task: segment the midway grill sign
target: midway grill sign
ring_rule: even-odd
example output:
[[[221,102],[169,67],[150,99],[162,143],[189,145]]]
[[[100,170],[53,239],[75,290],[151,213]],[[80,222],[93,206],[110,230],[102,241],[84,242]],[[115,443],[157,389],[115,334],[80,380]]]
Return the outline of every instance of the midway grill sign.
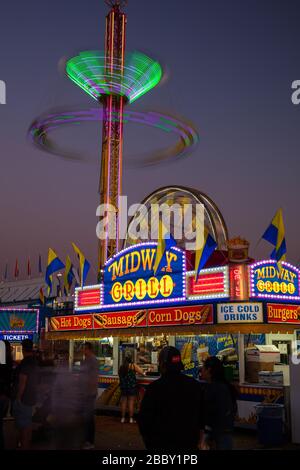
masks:
[[[267,260],[265,261],[258,262],[250,266],[250,286],[251,298],[268,299],[277,300],[275,299],[290,300],[300,300],[299,279],[300,272],[296,267],[282,261],[278,266],[275,260]]]
[[[109,259],[104,268],[103,299],[103,306],[107,307],[120,306],[168,303],[171,301],[178,301],[185,300],[185,256],[183,251],[178,248],[174,247],[166,252],[165,265],[154,274],[154,270],[157,248],[157,243],[144,243],[126,249]]]

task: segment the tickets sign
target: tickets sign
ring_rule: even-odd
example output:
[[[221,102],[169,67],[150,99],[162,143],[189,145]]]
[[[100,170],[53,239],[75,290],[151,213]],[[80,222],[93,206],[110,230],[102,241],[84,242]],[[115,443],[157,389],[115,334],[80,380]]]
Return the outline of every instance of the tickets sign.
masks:
[[[300,305],[276,304],[267,304],[267,319],[268,323],[279,323],[300,324]]]
[[[0,340],[4,340],[12,342],[20,342],[26,339],[34,340],[33,339],[34,335],[32,334],[0,334]]]
[[[93,328],[93,317],[91,314],[87,315],[76,315],[62,316],[50,317],[48,320],[48,330],[51,331],[85,330],[88,329],[88,330]]]
[[[300,300],[299,289],[299,276],[300,272],[296,267],[284,262],[280,263],[280,267],[274,260],[266,260],[254,264],[250,266],[250,283],[251,297],[254,298]]]
[[[145,243],[128,248],[120,252],[115,256],[109,259],[104,269],[103,300],[103,306],[108,307],[112,306],[141,305],[183,300],[185,299],[185,259],[184,252],[178,248],[174,247],[167,251],[161,266],[154,274],[154,269],[156,260],[157,248],[157,243]]]
[[[154,308],[148,310],[148,326],[167,326],[203,324],[213,324],[213,305],[197,305],[199,306],[186,307],[166,308],[158,309]]]
[[[147,326],[147,310],[138,310],[134,311],[130,311],[93,314],[94,322],[94,328],[97,329],[125,328],[138,327],[143,327]]]
[[[217,305],[217,323],[263,323],[263,307],[262,303],[226,303]]]

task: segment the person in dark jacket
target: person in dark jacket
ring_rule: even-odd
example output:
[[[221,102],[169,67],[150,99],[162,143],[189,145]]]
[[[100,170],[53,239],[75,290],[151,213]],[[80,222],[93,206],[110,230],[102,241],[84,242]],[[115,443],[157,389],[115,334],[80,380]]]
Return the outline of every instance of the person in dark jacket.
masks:
[[[95,354],[94,353],[92,343],[86,342],[84,345],[84,354],[85,358],[81,365],[81,369],[80,372],[84,398],[83,397],[84,408],[83,412],[84,416],[84,428],[85,438],[84,449],[91,450],[95,448],[95,404],[97,396],[98,386],[99,365]]]
[[[159,357],[159,369],[162,376],[148,386],[141,404],[138,420],[139,429],[144,441],[145,446],[149,450],[161,451],[172,450],[197,450],[200,439],[200,433],[203,426],[203,413],[201,387],[200,383],[194,379],[185,375],[181,372],[183,369],[180,353],[175,347],[167,346],[161,350]]]
[[[12,371],[13,363],[10,344],[8,341],[4,341],[5,347],[5,363],[0,365],[0,450],[3,450],[5,447],[4,439],[3,420],[7,414],[9,407],[11,392]]]
[[[215,448],[218,450],[231,450],[233,446],[232,438],[233,434],[234,420],[237,409],[237,404],[236,402],[237,394],[234,387],[226,380],[222,362],[217,357],[213,356],[206,359],[202,369],[202,378],[208,382],[205,385],[203,394],[205,414],[205,437],[202,443],[202,448],[205,448],[207,442],[210,448]]]
[[[33,353],[33,342],[29,339],[22,340],[22,347],[23,359],[16,370],[14,389],[15,389],[15,393],[13,407],[13,415],[15,419],[15,423],[20,435],[20,441],[21,449],[25,450],[29,449],[31,445],[32,429],[32,421],[33,407],[37,401],[38,382],[39,378],[38,371],[38,366]]]

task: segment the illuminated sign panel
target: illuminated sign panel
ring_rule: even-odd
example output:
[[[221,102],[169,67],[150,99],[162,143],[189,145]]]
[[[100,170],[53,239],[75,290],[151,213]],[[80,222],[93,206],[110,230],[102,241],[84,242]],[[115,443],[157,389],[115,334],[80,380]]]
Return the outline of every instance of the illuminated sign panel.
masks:
[[[34,340],[33,339],[34,335],[32,334],[0,334],[0,340],[4,340],[12,342],[20,342],[26,339]]]
[[[76,315],[62,316],[52,317],[48,319],[48,331],[66,331],[92,329],[93,327],[93,317],[91,314],[87,315]]]
[[[262,303],[250,303],[225,303],[217,305],[217,323],[263,323],[263,307]]]
[[[154,275],[154,267],[157,247],[157,243],[145,243],[128,248],[120,252],[115,256],[109,259],[104,268],[103,303],[104,307],[117,306],[124,306],[132,304],[140,305],[160,303],[167,303],[171,301],[185,300],[185,257],[183,251],[175,247],[166,252],[166,265]]]
[[[5,309],[1,308],[0,311],[0,333],[18,334],[31,334],[38,332],[39,322],[39,309],[11,309],[9,308]]]
[[[249,299],[248,288],[248,266],[243,264],[237,265],[232,264],[229,269],[230,285],[230,300],[238,300],[240,301]]]
[[[101,286],[100,285],[96,286],[91,286],[75,289],[75,310],[83,310],[90,309],[95,307],[99,307],[101,304]]]
[[[118,328],[147,327],[147,310],[138,310],[136,311],[128,311],[104,313],[94,314],[94,329]]]
[[[251,297],[254,298],[279,299],[294,300],[300,300],[299,291],[299,277],[300,271],[295,267],[285,262],[281,262],[281,268],[280,270],[275,260],[266,260],[254,264],[250,266],[250,279]]]
[[[206,325],[213,324],[213,305],[205,305],[194,306],[159,308],[139,309],[126,311],[110,312],[101,312],[92,314],[80,315],[73,315],[52,317],[48,319],[48,331],[63,331],[99,329],[122,329],[138,327],[161,326],[198,325]]]
[[[300,324],[300,305],[280,304],[267,304],[267,319],[268,323],[279,323]]]
[[[195,306],[170,308],[148,309],[148,326],[167,326],[203,324],[213,324],[213,305],[198,305],[200,306]]]
[[[228,267],[216,267],[218,268],[205,269],[201,270],[196,282],[195,277],[195,272],[187,272],[186,278],[187,286],[187,298],[192,300],[209,299],[225,298],[229,297],[228,269]]]

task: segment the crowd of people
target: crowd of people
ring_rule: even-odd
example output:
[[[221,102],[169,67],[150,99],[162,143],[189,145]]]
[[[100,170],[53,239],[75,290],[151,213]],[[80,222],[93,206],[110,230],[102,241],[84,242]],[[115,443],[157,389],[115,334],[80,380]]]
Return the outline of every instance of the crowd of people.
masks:
[[[237,394],[235,388],[226,379],[222,362],[216,357],[207,358],[202,369],[201,382],[182,373],[184,368],[179,350],[171,346],[165,346],[159,354],[159,365],[160,377],[149,385],[141,402],[138,417],[138,425],[146,448],[153,451],[210,449],[225,450],[231,450],[233,446],[232,436],[233,434],[234,420],[237,410]],[[137,393],[136,382],[132,379],[136,366],[130,359],[124,360],[130,363],[127,367],[127,376],[124,376],[124,366],[120,367],[121,402],[127,398],[129,402],[129,415],[132,416],[133,400]],[[122,422],[124,422],[125,412],[123,406],[122,411]]]
[[[6,363],[0,365],[0,448],[5,449],[3,419],[9,415],[14,418],[17,434],[16,449],[31,449],[33,423],[37,422],[48,431],[48,437],[56,449],[94,449],[95,434],[94,413],[98,382],[98,365],[91,343],[84,343],[84,359],[79,373],[74,374],[69,367],[68,358],[64,357],[59,361],[44,361],[38,352],[34,350],[32,341],[27,339],[22,342],[23,360],[14,368],[9,341],[6,344]]]
[[[33,421],[38,420],[49,432],[49,437],[55,449],[93,449],[95,445],[95,405],[98,388],[98,363],[91,343],[84,343],[84,358],[79,373],[72,373],[67,356],[56,365],[52,362],[43,361],[35,351],[31,340],[24,340],[22,344],[23,359],[17,366],[13,367],[10,345],[6,342],[6,363],[0,365],[0,449],[6,448],[3,429],[3,419],[10,414],[13,418],[18,432],[16,448],[28,450],[31,446]],[[159,367],[160,377],[148,385],[140,404],[137,416],[138,427],[146,448],[150,450],[161,450],[232,449],[232,438],[237,396],[235,389],[225,378],[222,362],[216,357],[208,357],[203,366],[201,380],[197,380],[184,374],[180,353],[175,347],[165,346],[159,354]],[[125,423],[127,408],[129,416],[129,423],[134,423],[135,407],[138,390],[136,374],[142,375],[144,371],[135,364],[130,356],[126,356],[119,370],[121,397],[121,423]]]

